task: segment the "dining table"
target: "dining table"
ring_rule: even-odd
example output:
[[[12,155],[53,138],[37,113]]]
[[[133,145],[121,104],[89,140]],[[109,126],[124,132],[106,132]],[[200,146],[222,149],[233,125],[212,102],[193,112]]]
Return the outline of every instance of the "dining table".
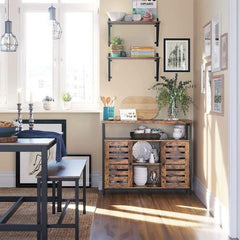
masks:
[[[13,215],[21,205],[24,202],[37,202],[37,196],[0,196],[0,202],[12,202],[13,204],[8,210],[7,212],[3,214],[0,218],[0,231],[36,231],[41,240],[48,240],[48,214],[47,210],[48,198],[48,187],[47,180],[48,182],[47,160],[48,150],[56,144],[56,138],[18,138],[16,142],[4,143],[0,143],[0,152],[41,152],[42,185],[40,194],[41,196],[41,206],[39,210],[37,207],[37,214],[39,217],[40,221],[35,223],[18,223],[11,224],[7,222]],[[5,160],[0,158],[0,163]]]

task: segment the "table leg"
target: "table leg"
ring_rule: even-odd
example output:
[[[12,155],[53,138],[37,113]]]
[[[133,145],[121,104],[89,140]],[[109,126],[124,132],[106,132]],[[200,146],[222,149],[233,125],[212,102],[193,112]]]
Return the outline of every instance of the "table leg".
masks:
[[[41,239],[43,240],[47,240],[48,238],[48,232],[47,225],[48,221],[47,208],[47,171],[47,148],[43,148],[41,153],[42,155],[42,189],[41,187],[42,195],[42,214],[41,218],[42,228]]]
[[[83,171],[83,214],[86,214],[86,164]]]

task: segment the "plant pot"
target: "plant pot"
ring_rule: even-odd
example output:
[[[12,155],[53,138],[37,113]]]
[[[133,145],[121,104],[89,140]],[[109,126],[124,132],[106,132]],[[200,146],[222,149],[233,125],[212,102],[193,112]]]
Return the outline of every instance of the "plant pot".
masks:
[[[43,101],[43,106],[44,110],[48,110],[46,111],[52,110],[53,104],[53,102],[49,101]]]
[[[66,101],[64,102],[63,103],[63,109],[66,110],[70,110],[71,108],[71,101]]]
[[[121,55],[121,50],[122,52],[124,48],[123,45],[113,44],[111,44],[110,47],[110,52],[112,57],[120,57]]]

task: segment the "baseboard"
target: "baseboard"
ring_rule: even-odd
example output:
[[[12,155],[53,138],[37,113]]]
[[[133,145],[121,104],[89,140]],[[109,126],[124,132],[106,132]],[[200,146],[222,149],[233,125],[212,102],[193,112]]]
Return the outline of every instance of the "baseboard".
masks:
[[[229,222],[228,209],[223,205],[219,199],[214,196],[209,189],[207,189],[205,185],[196,177],[194,179],[194,191],[197,196],[200,200],[206,207],[210,212],[213,216],[216,224],[220,226],[221,226],[225,233],[229,235]]]
[[[91,186],[94,187],[98,188],[100,191],[102,188],[102,175],[98,172],[92,172],[91,175]]]
[[[16,176],[15,172],[0,172],[0,187],[15,187],[16,185],[16,181],[15,183]]]

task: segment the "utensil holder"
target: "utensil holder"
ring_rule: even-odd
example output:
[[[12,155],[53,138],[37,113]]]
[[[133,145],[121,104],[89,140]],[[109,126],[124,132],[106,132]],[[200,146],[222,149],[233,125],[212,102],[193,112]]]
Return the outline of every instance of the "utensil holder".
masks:
[[[107,121],[108,120],[110,119],[108,118],[113,118],[114,116],[114,107],[106,107],[106,105],[103,109],[103,120]]]

